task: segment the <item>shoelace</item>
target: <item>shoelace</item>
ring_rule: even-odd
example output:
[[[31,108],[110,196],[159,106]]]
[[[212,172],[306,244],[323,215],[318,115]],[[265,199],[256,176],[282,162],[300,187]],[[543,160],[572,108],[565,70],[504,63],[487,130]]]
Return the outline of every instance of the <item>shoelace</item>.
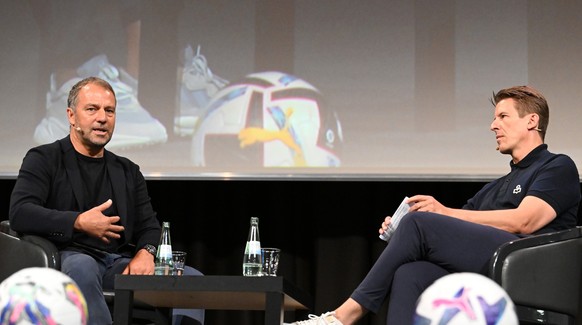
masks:
[[[211,83],[220,88],[224,87],[229,82],[219,77],[214,75],[208,66],[205,56],[200,53],[200,46],[198,46],[195,56],[192,52],[186,55],[188,56],[193,55],[188,61],[189,61],[184,68],[183,82],[185,83],[186,87],[190,89],[194,89],[190,82],[199,83],[201,79],[207,83]],[[190,47],[188,53],[192,50]],[[194,79],[191,82],[190,79]]]
[[[311,319],[312,320],[320,318],[321,317],[313,314],[309,314],[308,316],[309,320],[301,321],[296,322],[295,324],[301,325],[302,324],[307,324],[311,323]]]
[[[321,315],[309,314],[308,316],[309,320],[301,321],[294,323],[299,325],[304,324],[311,324],[313,320],[321,319],[322,320],[325,322],[325,317],[329,316],[330,314],[329,312]]]
[[[99,72],[98,76],[106,80],[110,83],[112,87],[115,91],[116,97],[118,102],[126,105],[118,105],[121,107],[129,106],[127,104],[137,101],[133,89],[128,85],[122,82],[119,78],[119,72],[116,67],[110,64],[107,64],[102,66]]]

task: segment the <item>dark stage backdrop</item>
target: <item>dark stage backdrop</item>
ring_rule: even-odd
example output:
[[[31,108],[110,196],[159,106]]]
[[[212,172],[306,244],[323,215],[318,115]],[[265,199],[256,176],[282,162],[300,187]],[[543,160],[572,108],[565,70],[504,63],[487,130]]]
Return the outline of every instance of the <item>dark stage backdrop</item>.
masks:
[[[551,151],[568,153],[582,167],[580,115],[582,68],[579,55],[582,51],[582,1],[504,0],[469,1],[389,0],[181,1],[134,1],[130,0],[78,1],[74,0],[30,1],[0,0],[0,137],[5,140],[0,148],[0,175],[14,176],[27,149],[37,144],[49,142],[68,133],[65,96],[75,78],[94,73],[116,81],[120,102],[116,132],[108,148],[139,163],[148,178],[295,178],[320,176],[340,178],[491,179],[506,173],[509,159],[495,151],[495,137],[489,128],[493,113],[489,99],[493,92],[508,86],[528,84],[538,88],[547,96],[552,111],[547,139]]]
[[[384,216],[392,214],[404,196],[418,194],[432,194],[445,205],[459,207],[485,184],[481,182],[340,181],[198,181],[149,180],[148,187],[159,221],[171,221],[171,234],[174,247],[188,251],[188,264],[209,275],[239,275],[242,271],[242,255],[248,232],[250,217],[255,216],[260,218],[260,233],[262,245],[282,248],[283,254],[280,267],[281,274],[312,295],[315,300],[315,313],[326,312],[336,307],[348,297],[352,291],[365,276],[385,245],[377,236],[377,230]],[[207,311],[207,325],[238,324],[243,325],[262,324],[262,312],[224,311]],[[8,199],[15,180],[0,180],[0,210],[3,215],[0,219],[6,219],[8,212]],[[378,315],[369,315],[361,324],[385,325],[386,304]],[[294,315],[290,313],[285,316],[290,320]]]

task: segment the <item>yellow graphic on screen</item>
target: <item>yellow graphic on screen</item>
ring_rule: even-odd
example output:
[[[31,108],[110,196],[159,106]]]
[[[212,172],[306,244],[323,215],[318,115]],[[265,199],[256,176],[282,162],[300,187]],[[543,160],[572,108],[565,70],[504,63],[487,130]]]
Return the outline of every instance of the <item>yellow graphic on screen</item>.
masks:
[[[258,142],[263,143],[279,140],[283,143],[292,151],[294,163],[294,166],[299,167],[305,167],[306,163],[300,143],[289,121],[293,113],[293,108],[287,108],[284,113],[283,110],[277,106],[273,107],[269,107],[268,110],[278,126],[280,130],[267,130],[263,128],[253,127],[244,128],[239,132],[238,137],[240,143],[240,147],[244,148]]]

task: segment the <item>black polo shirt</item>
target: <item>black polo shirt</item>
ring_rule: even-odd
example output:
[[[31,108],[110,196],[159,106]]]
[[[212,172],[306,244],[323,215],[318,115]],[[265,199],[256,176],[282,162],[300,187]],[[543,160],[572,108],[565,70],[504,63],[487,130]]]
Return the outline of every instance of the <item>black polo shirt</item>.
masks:
[[[557,214],[556,218],[543,228],[536,232],[536,234],[550,232],[570,228],[576,226],[578,206],[581,198],[579,175],[574,161],[568,156],[561,154],[554,154],[548,151],[546,144],[542,144],[530,152],[526,157],[516,164],[510,162],[511,172],[504,176],[484,186],[473,198],[469,199],[463,208],[470,210],[495,210],[516,208],[526,196],[534,196],[543,200],[551,206]]]

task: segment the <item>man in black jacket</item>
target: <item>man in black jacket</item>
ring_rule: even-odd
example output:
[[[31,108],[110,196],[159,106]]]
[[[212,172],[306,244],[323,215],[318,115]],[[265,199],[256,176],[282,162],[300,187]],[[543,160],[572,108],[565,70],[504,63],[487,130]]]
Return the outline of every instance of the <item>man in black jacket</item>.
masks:
[[[87,301],[89,312],[89,324],[111,324],[112,320],[102,293],[103,288],[113,288],[114,274],[154,274],[155,252],[161,229],[150,201],[144,177],[136,164],[105,149],[105,145],[110,141],[114,131],[117,102],[114,91],[109,83],[96,77],[89,77],[75,84],[69,94],[66,112],[70,126],[70,135],[58,141],[30,149],[24,159],[11,198],[9,218],[12,228],[19,232],[44,236],[56,244],[60,251],[61,259],[61,270],[77,282]],[[183,320],[203,323],[204,315],[203,310],[175,311],[175,322],[181,322],[183,313],[189,315]],[[187,273],[203,275],[190,267]]]

